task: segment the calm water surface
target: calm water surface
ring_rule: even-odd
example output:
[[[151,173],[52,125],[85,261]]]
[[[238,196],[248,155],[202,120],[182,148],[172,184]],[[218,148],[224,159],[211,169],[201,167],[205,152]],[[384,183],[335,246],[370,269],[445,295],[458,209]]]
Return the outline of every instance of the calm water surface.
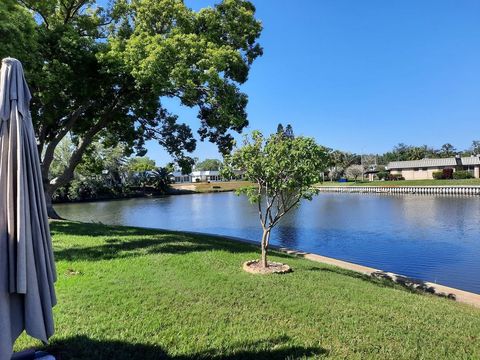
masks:
[[[422,196],[414,195],[391,196],[370,194],[321,194],[310,202],[306,201],[284,219],[272,233],[272,243],[283,246],[307,251],[446,285],[480,293],[480,199],[472,197]],[[117,201],[71,204],[60,204],[56,206],[60,215],[66,218],[83,221],[92,221],[110,224],[194,231],[235,236],[255,240],[260,239],[261,231],[256,209],[243,197],[239,197],[232,193],[216,193],[175,196],[151,199],[133,199]]]

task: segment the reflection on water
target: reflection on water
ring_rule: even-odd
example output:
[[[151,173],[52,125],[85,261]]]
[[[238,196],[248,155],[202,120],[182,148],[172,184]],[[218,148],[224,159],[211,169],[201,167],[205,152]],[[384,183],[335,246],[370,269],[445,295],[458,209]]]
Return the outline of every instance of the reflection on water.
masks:
[[[368,194],[322,194],[310,202],[306,201],[284,218],[272,234],[272,242],[275,244],[317,253],[373,267],[480,293],[480,225],[480,199],[471,197],[423,196],[408,195],[392,196]],[[217,193],[166,197],[151,199],[132,199],[118,201],[56,205],[61,216],[71,219],[116,224],[214,233],[242,237],[254,240],[260,239],[261,233],[256,207],[249,204],[247,200],[232,193]]]

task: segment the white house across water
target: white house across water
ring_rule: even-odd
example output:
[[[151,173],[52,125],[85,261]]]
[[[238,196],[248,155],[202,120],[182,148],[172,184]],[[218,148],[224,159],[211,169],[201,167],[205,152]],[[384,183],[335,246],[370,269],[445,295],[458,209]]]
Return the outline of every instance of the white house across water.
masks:
[[[174,172],[171,177],[172,181],[176,183],[180,183],[203,182],[212,182],[223,181],[219,171],[194,171],[189,174],[183,174],[180,172]],[[235,175],[238,180],[243,179],[244,172],[239,170],[234,170]]]
[[[480,156],[462,157],[457,156],[457,157],[448,158],[428,159],[405,161],[398,161],[390,162],[386,168],[392,174],[398,174],[402,176],[407,180],[416,180],[433,179],[433,173],[448,168],[453,169],[453,171],[463,170],[471,173],[474,178],[480,178]]]

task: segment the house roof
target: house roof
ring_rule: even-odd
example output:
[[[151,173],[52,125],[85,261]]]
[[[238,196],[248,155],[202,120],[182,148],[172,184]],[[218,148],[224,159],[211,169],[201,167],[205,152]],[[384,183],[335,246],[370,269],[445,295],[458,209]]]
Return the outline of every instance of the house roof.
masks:
[[[184,176],[186,177],[191,175],[189,174],[184,174],[180,171],[176,171],[171,174],[171,175],[176,177],[180,177]]]
[[[446,167],[450,166],[453,167],[457,166],[457,162],[456,158],[452,157],[453,158],[446,158],[428,159],[404,161],[394,161],[389,163],[387,167],[389,169],[404,169],[411,168],[434,167]],[[480,157],[476,156],[470,157],[464,157],[460,158],[462,165],[480,165]]]
[[[472,156],[470,157],[462,157],[461,160],[463,165],[480,165],[480,157],[478,156]]]
[[[215,171],[194,171],[190,174],[193,176],[216,176],[220,174],[220,173],[221,172],[213,170]]]

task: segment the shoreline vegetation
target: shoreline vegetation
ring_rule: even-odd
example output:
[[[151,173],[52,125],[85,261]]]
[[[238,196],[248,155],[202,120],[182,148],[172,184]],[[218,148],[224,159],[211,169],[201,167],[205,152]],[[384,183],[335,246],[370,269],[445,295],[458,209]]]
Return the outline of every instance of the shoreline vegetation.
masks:
[[[237,191],[239,188],[247,186],[254,186],[253,183],[246,181],[221,181],[217,182],[178,183],[170,184],[170,189],[165,192],[160,192],[147,187],[144,191],[138,191],[120,196],[101,196],[91,199],[63,201],[54,201],[54,204],[67,203],[95,202],[100,201],[121,200],[133,198],[145,198],[161,196],[206,193],[228,192]],[[328,181],[316,184],[315,187],[363,187],[367,186],[378,187],[391,187],[414,186],[420,187],[425,186],[480,186],[480,179],[463,179],[461,180],[412,180],[390,181],[376,181],[340,182],[336,181],[332,182]]]
[[[246,181],[227,181],[225,182],[206,182],[190,183],[170,184],[170,188],[166,191],[158,191],[150,187],[146,187],[142,190],[134,191],[130,193],[121,194],[120,196],[107,194],[108,195],[101,195],[93,198],[70,200],[54,200],[54,204],[82,203],[87,202],[93,202],[130,199],[135,198],[150,198],[173,195],[183,195],[199,193],[206,193],[229,192],[235,191],[242,187],[254,185],[253,183]]]
[[[274,261],[286,262],[294,269],[291,274],[262,276],[245,273],[242,269],[243,261],[258,258],[258,246],[206,235],[64,221],[52,221],[51,226],[59,277],[56,287],[59,301],[55,308],[56,332],[49,345],[43,346],[23,335],[16,343],[16,351],[34,346],[43,349],[64,360],[77,359],[185,359],[203,358],[222,359],[347,358],[355,359],[370,358],[397,359],[401,358],[446,359],[480,357],[480,312],[477,308],[435,296],[411,291],[384,279],[373,279],[354,272],[292,256],[273,250],[270,257]]]

